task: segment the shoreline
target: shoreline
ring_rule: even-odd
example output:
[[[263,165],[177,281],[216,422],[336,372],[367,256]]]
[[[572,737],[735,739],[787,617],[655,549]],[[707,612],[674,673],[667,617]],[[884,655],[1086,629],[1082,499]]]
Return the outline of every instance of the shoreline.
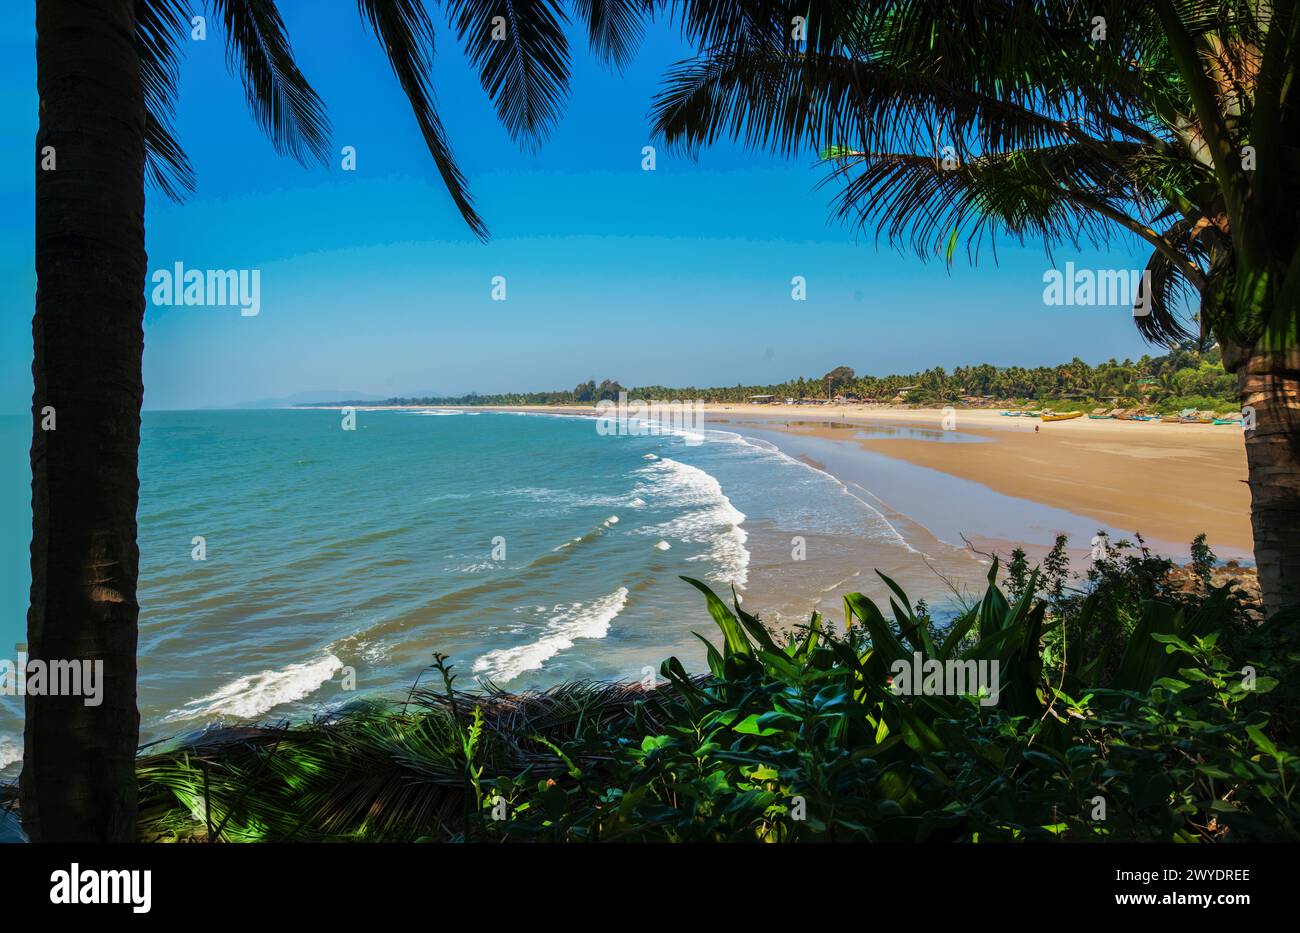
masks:
[[[1185,549],[1200,532],[1222,558],[1253,561],[1253,543],[1249,515],[1250,503],[1245,454],[1239,428],[1233,426],[1079,419],[1051,423],[1004,417],[990,410],[955,410],[945,429],[943,410],[909,409],[846,411],[819,416],[728,406],[713,422],[743,429],[746,425],[773,429],[792,436],[831,440],[971,482],[1005,496],[1069,512],[1125,534],[1141,533],[1144,538]],[[953,442],[970,437],[974,442]]]
[[[1051,423],[1002,416],[999,409],[936,409],[883,406],[807,406],[706,403],[705,426],[760,429],[795,438],[831,441],[967,481],[1004,496],[1068,512],[1128,535],[1137,532],[1150,540],[1185,549],[1200,532],[1220,557],[1254,563],[1246,463],[1240,428],[1230,425],[1186,424],[1080,419]],[[358,410],[430,409],[595,416],[592,406],[357,406]],[[995,540],[1004,536],[975,534],[978,539]],[[339,406],[300,406],[335,409]],[[839,480],[849,479],[829,470]]]

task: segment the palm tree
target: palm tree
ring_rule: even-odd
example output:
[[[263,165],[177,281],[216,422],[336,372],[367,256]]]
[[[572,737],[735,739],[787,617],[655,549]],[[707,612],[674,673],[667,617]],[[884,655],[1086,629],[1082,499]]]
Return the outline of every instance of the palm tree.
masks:
[[[34,319],[31,590],[27,646],[31,659],[102,660],[105,686],[101,706],[85,706],[79,697],[27,697],[20,813],[33,841],[130,841],[135,838],[138,713],[136,706],[138,448],[140,432],[145,276],[144,205],[146,181],[175,199],[194,189],[193,170],[170,128],[178,81],[178,56],[189,33],[191,11],[178,0],[98,0],[94,3],[38,0],[36,24],[40,118],[36,149],[45,170],[37,170],[35,251],[38,286]],[[548,0],[445,0],[446,13],[502,122],[529,149],[544,140],[564,101],[569,73],[564,11]],[[224,28],[230,65],[241,76],[252,116],[280,153],[305,163],[328,161],[331,144],[323,105],[298,68],[274,0],[206,0],[206,11]],[[434,27],[421,0],[358,0],[362,19],[381,44],[412,109],[432,159],[469,229],[482,240],[487,236],[439,119],[431,77]],[[625,62],[639,39],[644,3],[634,0],[575,0],[595,51],[617,67]],[[493,37],[496,16],[506,25],[497,42]]]
[[[1150,313],[1134,319],[1147,339],[1167,343],[1186,335],[1186,310],[1199,310],[1203,337],[1216,337],[1256,426],[1245,434],[1256,558],[1267,610],[1300,604],[1300,373],[1300,174],[1295,147],[1300,121],[1294,90],[1300,19],[1295,0],[1086,0],[967,0],[847,0],[843,3],[783,6],[755,0],[715,25],[707,54],[676,66],[653,111],[657,131],[671,144],[692,153],[724,135],[788,155],[819,151],[829,170],[826,181],[838,187],[835,216],[853,227],[873,226],[892,242],[949,261],[962,241],[972,261],[999,236],[1054,246],[1104,243],[1121,229],[1150,244]],[[790,14],[804,17],[806,41],[790,29]]]

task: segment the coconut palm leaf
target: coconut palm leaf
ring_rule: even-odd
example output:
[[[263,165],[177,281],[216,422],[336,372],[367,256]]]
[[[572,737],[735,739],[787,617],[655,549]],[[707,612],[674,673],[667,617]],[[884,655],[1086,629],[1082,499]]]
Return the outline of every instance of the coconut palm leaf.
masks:
[[[136,0],[136,43],[146,107],[145,126],[146,176],[148,183],[173,201],[181,201],[195,190],[195,178],[192,166],[173,134],[173,120],[176,107],[179,63],[177,49],[186,37],[188,14],[176,0]]]
[[[431,155],[450,194],[462,217],[477,237],[485,241],[488,236],[486,225],[474,207],[465,176],[456,161],[437,109],[431,74],[434,45],[434,30],[423,5],[419,0],[358,0],[362,17],[376,35],[410,104]]]
[[[294,59],[285,27],[274,0],[207,0],[208,6],[222,22],[227,36],[227,66],[242,77],[249,110],[278,153],[290,156],[302,164],[312,160],[325,164],[329,159],[329,126],[323,103],[301,72]]]
[[[1188,146],[1200,136],[1184,95],[1161,69],[1168,53],[1159,29],[1127,30],[1112,43],[1091,42],[1075,4],[1041,7],[999,2],[967,5],[945,17],[935,1],[852,4],[860,18],[834,43],[821,38],[821,49],[793,49],[781,38],[758,45],[746,38],[717,46],[704,56],[675,66],[651,113],[656,133],[689,155],[725,136],[787,156],[819,151],[832,168],[826,182],[844,185],[834,203],[837,216],[857,228],[871,223],[895,245],[908,245],[922,256],[951,255],[960,237],[973,258],[1000,234],[1040,238],[1049,252],[1054,243],[1106,242],[1117,224],[1148,241],[1171,269],[1162,281],[1204,286],[1205,252],[1184,250],[1152,226],[1152,219],[1172,206],[1192,221],[1203,215],[1196,203],[1214,195],[1214,175],[1207,160],[1192,157]],[[1171,336],[1182,331],[1169,301],[1185,293],[1176,288],[1162,290],[1158,310],[1140,322],[1149,336]],[[1160,77],[1149,81],[1142,68],[1154,68]]]
[[[568,46],[562,27],[568,21],[562,9],[552,0],[447,0],[448,18],[464,46],[470,63],[478,69],[482,85],[491,99],[504,126],[527,150],[535,150],[542,143],[560,115],[569,88]]]
[[[1199,283],[1190,280],[1183,265],[1172,261],[1163,252],[1155,251],[1149,259],[1146,268],[1150,286],[1148,314],[1135,314],[1135,322],[1143,336],[1154,342],[1170,342],[1192,336],[1178,316],[1177,309],[1192,305],[1199,292]],[[1210,242],[1214,235],[1212,228],[1199,226],[1181,217],[1164,233],[1164,238],[1175,245],[1179,251],[1196,258],[1198,267],[1209,264],[1211,252]],[[1214,314],[1207,302],[1203,302],[1201,314],[1202,339]]]
[[[669,689],[649,690],[635,683],[572,682],[541,692],[510,694],[490,686],[478,693],[417,688],[402,707],[379,700],[361,700],[302,725],[216,726],[172,742],[170,748],[141,757],[138,770],[141,789],[141,838],[256,841],[460,838],[467,830],[465,763],[458,733],[479,712],[484,730],[475,756],[486,784],[501,775],[559,776],[569,772],[569,763],[554,750],[584,737],[591,738],[571,760],[581,769],[597,767],[606,759],[599,736],[624,734],[633,725],[655,735],[681,705]]]
[[[643,35],[644,25],[643,21],[653,10],[653,0],[573,0],[573,7],[578,17],[587,24],[590,48],[607,63],[620,70],[628,64],[639,45]]]

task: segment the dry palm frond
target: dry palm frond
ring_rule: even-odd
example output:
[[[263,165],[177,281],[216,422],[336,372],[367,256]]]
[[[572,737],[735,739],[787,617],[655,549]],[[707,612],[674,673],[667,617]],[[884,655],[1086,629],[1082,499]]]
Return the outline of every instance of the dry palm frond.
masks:
[[[588,681],[563,684],[545,691],[513,694],[492,686],[481,692],[415,689],[405,704],[361,700],[301,725],[219,725],[174,741],[169,749],[139,759],[141,838],[151,840],[263,841],[458,838],[466,832],[467,781],[460,735],[479,717],[483,728],[473,764],[483,767],[482,783],[526,773],[542,778],[565,773],[571,765],[556,749],[597,732],[616,737],[639,716],[640,728],[656,734],[674,700],[668,691],[631,684]],[[599,742],[585,742],[576,764],[585,769],[599,768],[604,759]]]

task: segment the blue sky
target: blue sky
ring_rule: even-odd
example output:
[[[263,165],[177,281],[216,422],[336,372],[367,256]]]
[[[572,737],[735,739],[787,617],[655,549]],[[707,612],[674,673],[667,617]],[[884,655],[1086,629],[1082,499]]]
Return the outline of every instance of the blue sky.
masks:
[[[1058,252],[1051,264],[1040,248],[1000,244],[997,266],[986,253],[974,269],[961,257],[952,269],[855,238],[832,220],[812,155],[788,161],[720,145],[695,162],[658,149],[657,171],[641,171],[641,148],[651,142],[646,114],[665,68],[690,54],[669,24],[652,25],[635,63],[619,76],[588,54],[580,29],[570,29],[574,73],[566,115],[539,154],[525,154],[509,139],[441,16],[436,81],[443,118],[493,240],[484,246],[470,235],[447,197],[388,64],[349,0],[280,0],[300,65],[329,107],[335,150],[356,146],[358,171],[303,167],[276,155],[246,112],[241,83],[227,72],[220,28],[187,45],[177,128],[200,179],[197,195],[180,207],[151,192],[146,217],[150,270],[172,267],[261,269],[261,313],[245,318],[234,308],[149,307],[146,319],[146,408],[213,407],[316,390],[398,395],[563,388],[589,378],[614,378],[626,384],[750,384],[817,375],[843,363],[876,374],[969,363],[1040,365],[1079,356],[1090,362],[1148,352],[1123,308],[1043,308],[1041,275],[1048,266],[1138,267],[1147,253],[1129,237],[1117,237],[1109,254]],[[37,120],[32,2],[22,0],[0,10],[0,412],[23,412],[31,403],[31,317],[35,286],[32,252],[32,159]],[[490,300],[491,278],[506,276],[508,301]],[[807,279],[808,301],[792,302],[790,279]]]

